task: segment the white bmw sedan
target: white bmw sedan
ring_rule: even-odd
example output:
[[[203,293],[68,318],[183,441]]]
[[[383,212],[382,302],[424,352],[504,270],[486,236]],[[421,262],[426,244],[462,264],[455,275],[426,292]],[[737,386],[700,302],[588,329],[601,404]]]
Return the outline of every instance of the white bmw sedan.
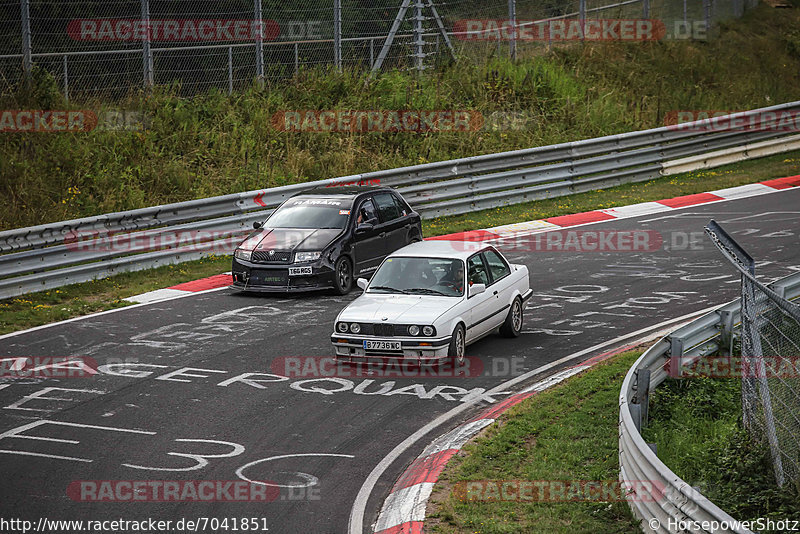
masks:
[[[373,358],[425,362],[450,358],[458,365],[464,361],[465,346],[499,329],[501,335],[517,337],[522,329],[524,307],[531,294],[528,269],[523,265],[510,264],[494,247],[471,242],[431,240],[412,244],[398,250],[385,259],[369,282],[362,278],[356,282],[365,292],[341,312],[335,322],[331,339],[338,361],[357,361]]]

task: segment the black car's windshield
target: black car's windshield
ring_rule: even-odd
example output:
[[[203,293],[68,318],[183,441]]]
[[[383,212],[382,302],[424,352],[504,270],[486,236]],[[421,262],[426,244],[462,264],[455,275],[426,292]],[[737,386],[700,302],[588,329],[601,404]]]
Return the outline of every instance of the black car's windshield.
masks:
[[[289,200],[273,213],[266,222],[265,226],[272,228],[344,228],[347,222],[352,201],[347,199],[307,198],[298,198]]]
[[[464,264],[462,260],[438,258],[400,257],[387,258],[376,272],[371,281],[368,289],[369,293],[391,293],[400,292],[410,294],[452,296],[464,296]]]

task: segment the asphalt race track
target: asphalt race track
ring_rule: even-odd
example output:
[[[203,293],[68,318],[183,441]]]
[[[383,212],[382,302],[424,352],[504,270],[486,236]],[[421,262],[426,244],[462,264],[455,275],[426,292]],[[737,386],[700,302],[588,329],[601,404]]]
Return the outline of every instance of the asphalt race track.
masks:
[[[273,532],[346,533],[353,502],[369,473],[397,444],[442,413],[463,402],[475,402],[461,420],[493,400],[482,394],[504,381],[578,351],[662,322],[736,298],[739,278],[701,231],[711,217],[728,230],[757,260],[757,274],[767,282],[800,269],[800,190],[794,189],[746,199],[716,203],[579,227],[575,231],[635,231],[660,241],[658,249],[618,252],[535,250],[533,237],[499,245],[512,262],[527,264],[535,294],[526,310],[524,334],[513,340],[493,335],[467,348],[472,370],[467,376],[323,376],[311,364],[332,354],[329,338],[336,313],[357,294],[341,297],[322,295],[279,297],[242,295],[225,290],[136,307],[0,338],[0,358],[81,356],[95,360],[101,371],[93,376],[65,378],[0,379],[0,460],[4,479],[0,495],[6,514],[37,523],[41,518],[98,520],[129,519],[181,520],[258,518],[258,526]],[[82,481],[244,481],[270,481],[270,502],[85,502],[75,488]],[[430,433],[390,466],[367,501],[364,530],[368,530],[392,483],[405,466],[432,439],[460,422],[454,419]]]

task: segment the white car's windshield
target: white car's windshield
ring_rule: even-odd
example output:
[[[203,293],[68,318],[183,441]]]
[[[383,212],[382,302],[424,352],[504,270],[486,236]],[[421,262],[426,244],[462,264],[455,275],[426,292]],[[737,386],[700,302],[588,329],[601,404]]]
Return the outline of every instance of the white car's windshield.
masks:
[[[368,288],[368,292],[436,295],[453,297],[464,295],[464,265],[462,260],[437,258],[403,257],[393,257],[387,259],[375,273]]]

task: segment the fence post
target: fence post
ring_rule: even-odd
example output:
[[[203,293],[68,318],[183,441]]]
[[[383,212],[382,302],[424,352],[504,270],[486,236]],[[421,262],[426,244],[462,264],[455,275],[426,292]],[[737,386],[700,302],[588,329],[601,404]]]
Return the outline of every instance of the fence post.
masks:
[[[711,0],[703,0],[704,15],[705,21],[705,26],[706,34],[707,36],[710,29],[711,23],[711,6],[710,4]]]
[[[645,19],[649,19],[650,13],[650,4],[649,0],[643,0],[643,11],[642,18]]]
[[[263,87],[264,81],[264,61],[263,38],[263,21],[261,0],[254,0],[254,10],[257,23],[258,31],[256,35],[256,79],[259,87]]]
[[[295,75],[296,77],[299,73],[299,45],[296,41],[294,44],[294,59]]]
[[[683,17],[684,25],[688,25],[688,10],[687,1],[689,0],[683,0]]]
[[[64,84],[64,88],[65,100],[69,102],[69,93],[68,72],[67,57],[66,53],[63,57],[63,64]]]
[[[341,0],[334,0],[334,63],[337,70],[341,70],[342,66],[342,45],[341,40],[342,36],[341,23]]]
[[[413,31],[415,48],[414,59],[415,68],[419,74],[424,70],[424,45],[423,28],[422,24],[423,20],[422,9],[422,0],[415,0],[415,6]]]
[[[153,68],[153,61],[151,49],[151,43],[149,11],[149,0],[140,0],[141,12],[141,19],[146,30],[142,38],[143,66],[143,84],[145,88],[149,88],[153,86],[154,81]]]
[[[228,95],[230,96],[233,91],[233,69],[232,52],[232,48],[230,45],[228,48]]]
[[[516,60],[516,36],[517,32],[516,19],[516,0],[509,0],[508,2],[509,24],[512,30],[509,39],[509,50],[510,58],[512,61]]]
[[[30,0],[21,0],[22,49],[23,57],[23,71],[26,87],[30,86],[32,70],[32,49],[30,23]]]
[[[581,30],[581,40],[584,40],[585,36],[584,35],[585,30],[586,8],[586,0],[580,0],[579,5],[579,18]]]

